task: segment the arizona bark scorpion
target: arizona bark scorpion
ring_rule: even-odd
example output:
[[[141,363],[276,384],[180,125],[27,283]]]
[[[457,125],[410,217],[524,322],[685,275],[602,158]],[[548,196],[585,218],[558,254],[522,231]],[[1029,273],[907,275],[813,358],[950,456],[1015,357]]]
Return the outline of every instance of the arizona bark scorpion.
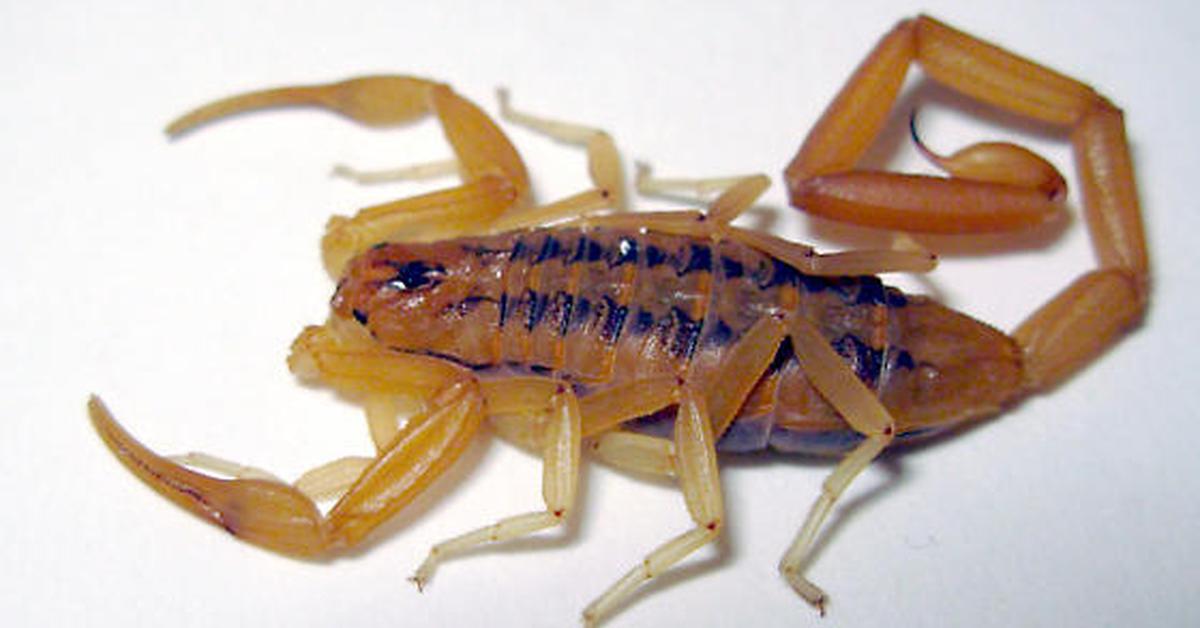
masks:
[[[780,565],[784,578],[806,601],[823,611],[826,595],[802,574],[822,524],[848,483],[888,446],[929,436],[996,413],[1026,395],[1052,388],[1092,360],[1139,322],[1149,300],[1148,260],[1121,112],[1091,88],[926,17],[902,21],[878,43],[827,109],[785,172],[791,202],[799,209],[866,226],[915,232],[972,233],[1021,230],[1061,215],[1062,177],[1033,153],[1009,144],[981,143],[940,161],[948,178],[857,170],[856,163],[879,131],[913,60],[935,81],[1003,110],[1068,129],[1083,186],[1083,205],[1098,263],[1027,318],[1010,336],[928,300],[885,287],[874,273],[930,270],[933,256],[908,248],[827,254],[730,224],[770,183],[764,175],[731,179],[706,212],[624,212],[622,171],[612,139],[601,131],[515,112],[501,96],[503,117],[586,148],[594,188],[549,205],[534,205],[525,166],[505,136],[482,111],[441,83],[411,77],[377,76],[318,86],[282,88],[239,95],[201,107],[167,127],[172,136],[238,111],[297,104],[323,106],[370,126],[398,125],[432,113],[440,121],[457,159],[391,173],[399,178],[458,172],[461,186],[363,209],[352,218],[333,217],[322,243],[325,265],[339,281],[328,322],[305,329],[293,345],[288,366],[302,379],[327,385],[363,403],[378,455],[332,461],[289,485],[264,472],[203,455],[161,458],[120,428],[97,397],[88,404],[96,430],[123,464],[162,495],[245,541],[288,555],[321,555],[354,546],[431,484],[462,453],[485,418],[505,437],[542,454],[544,509],[504,519],[437,544],[411,578],[422,587],[442,562],[480,544],[510,540],[561,524],[573,511],[582,450],[619,467],[678,478],[694,527],[654,549],[582,612],[591,625],[622,605],[636,588],[720,535],[724,520],[717,452],[775,450],[841,457]],[[649,193],[713,182],[643,178],[638,188]],[[323,516],[313,500],[333,496],[337,503]],[[220,480],[187,467],[235,476]]]

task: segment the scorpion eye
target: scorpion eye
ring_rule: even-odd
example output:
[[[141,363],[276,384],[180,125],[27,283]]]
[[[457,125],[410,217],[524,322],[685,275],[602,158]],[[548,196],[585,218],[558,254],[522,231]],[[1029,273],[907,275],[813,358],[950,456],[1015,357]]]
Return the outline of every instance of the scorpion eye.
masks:
[[[412,261],[404,263],[391,263],[387,264],[395,270],[395,274],[384,283],[387,287],[401,292],[433,287],[440,283],[445,273],[445,267],[438,265],[431,266],[422,261]]]

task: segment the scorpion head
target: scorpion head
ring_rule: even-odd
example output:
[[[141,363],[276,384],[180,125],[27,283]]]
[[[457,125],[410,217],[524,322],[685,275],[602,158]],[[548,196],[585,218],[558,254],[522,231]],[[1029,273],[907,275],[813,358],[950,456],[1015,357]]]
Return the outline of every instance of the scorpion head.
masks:
[[[902,431],[946,426],[988,416],[1017,399],[1023,392],[1022,352],[1013,339],[994,328],[923,297],[910,297],[907,304],[893,311],[898,340],[893,352],[896,357],[891,361],[882,397],[895,416]]]
[[[404,350],[417,350],[454,355],[461,355],[462,331],[473,327],[466,318],[478,315],[474,307],[481,299],[478,295],[487,275],[487,262],[478,256],[464,255],[461,248],[447,243],[412,244],[389,243],[379,245],[361,254],[350,262],[333,298],[332,305],[335,315],[355,320],[370,331],[377,341],[389,347]],[[470,356],[459,356],[470,361]]]

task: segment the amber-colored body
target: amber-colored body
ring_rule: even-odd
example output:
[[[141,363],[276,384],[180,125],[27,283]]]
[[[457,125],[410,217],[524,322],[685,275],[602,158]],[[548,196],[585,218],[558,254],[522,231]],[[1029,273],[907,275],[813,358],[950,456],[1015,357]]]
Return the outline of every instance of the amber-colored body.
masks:
[[[431,114],[439,118],[456,159],[402,169],[386,176],[414,178],[456,172],[463,181],[456,187],[363,209],[356,216],[332,218],[321,245],[326,267],[340,281],[329,320],[301,332],[288,363],[300,378],[331,387],[364,405],[377,455],[332,461],[287,484],[265,472],[200,454],[169,458],[156,455],[123,430],[96,397],[88,405],[97,432],[125,466],[170,500],[245,541],[291,556],[325,555],[360,543],[431,484],[460,456],[485,419],[501,434],[541,454],[543,509],[512,516],[437,544],[411,579],[422,587],[442,561],[483,544],[513,539],[562,524],[573,512],[583,449],[620,468],[677,478],[694,526],[654,549],[583,611],[584,623],[595,623],[629,600],[635,589],[721,534],[725,519],[716,451],[780,450],[842,455],[779,567],[785,579],[804,599],[823,611],[826,595],[803,576],[822,524],[847,485],[886,447],[989,415],[1025,395],[1052,388],[1089,363],[1140,321],[1150,296],[1149,264],[1121,112],[1089,87],[924,16],[902,21],[878,43],[823,115],[784,172],[792,203],[801,209],[872,227],[946,233],[1005,232],[1040,224],[1060,214],[1064,180],[1052,166],[1026,150],[1009,144],[981,143],[945,158],[930,154],[951,176],[933,177],[857,170],[855,164],[878,132],[911,63],[918,62],[934,79],[983,102],[1069,130],[1083,186],[1084,211],[1099,263],[1030,315],[1011,337],[941,305],[885,287],[875,273],[931,270],[935,257],[911,247],[829,254],[730,224],[770,183],[761,175],[706,182],[638,178],[642,192],[715,188],[721,193],[705,212],[625,213],[623,174],[612,138],[601,131],[513,111],[502,94],[502,116],[587,150],[593,188],[550,204],[534,205],[524,162],[489,116],[442,84],[413,77],[379,76],[242,94],[201,107],[167,127],[173,136],[234,112],[300,103],[328,108],[368,125],[398,124]],[[314,502],[330,496],[338,500],[325,515]],[[379,178],[342,167],[338,172],[359,179]]]
[[[922,297],[907,296],[872,276],[832,277],[809,275],[735,240],[712,242],[688,236],[598,228],[565,227],[417,244],[386,244],[365,252],[350,263],[333,300],[334,314],[363,325],[377,342],[392,349],[444,357],[474,369],[479,375],[546,372],[575,385],[580,396],[664,375],[710,382],[731,348],[762,318],[799,313],[821,331],[862,381],[877,394],[894,417],[899,438],[925,436],[990,413],[1023,392],[1020,347],[1001,332]],[[781,348],[718,444],[719,450],[751,451],[768,447],[794,453],[841,454],[862,439],[810,385],[789,345]]]

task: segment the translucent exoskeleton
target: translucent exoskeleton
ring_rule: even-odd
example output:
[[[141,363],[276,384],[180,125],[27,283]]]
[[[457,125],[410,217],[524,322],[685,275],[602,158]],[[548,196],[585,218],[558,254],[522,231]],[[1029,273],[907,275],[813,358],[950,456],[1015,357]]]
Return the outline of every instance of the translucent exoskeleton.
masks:
[[[876,45],[828,108],[785,171],[793,205],[834,219],[907,232],[971,233],[1016,231],[1034,226],[1062,212],[1063,179],[1049,163],[1017,145],[984,143],[936,160],[949,176],[935,177],[858,170],[855,165],[881,127],[911,62],[951,89],[1010,112],[1069,129],[1083,188],[1083,205],[1098,264],[1029,316],[1010,336],[929,300],[885,286],[874,274],[932,270],[935,257],[910,247],[829,254],[730,224],[770,185],[765,175],[701,180],[638,179],[641,192],[716,189],[720,194],[704,212],[627,212],[620,160],[611,137],[602,131],[519,112],[501,94],[501,116],[587,150],[592,188],[553,203],[535,204],[524,162],[489,116],[442,83],[405,76],[370,76],[331,84],[273,89],[234,96],[199,108],[167,127],[172,136],[233,113],[285,105],[323,106],[372,127],[403,123],[431,114],[440,121],[455,159],[382,173],[338,172],[363,180],[459,175],[460,185],[331,218],[321,246],[325,265],[338,284],[328,321],[305,329],[294,342],[288,365],[299,378],[336,389],[364,406],[376,456],[343,458],[318,467],[290,485],[263,471],[204,454],[159,457],[122,429],[97,397],[87,406],[96,429],[121,462],[160,494],[243,540],[293,557],[330,554],[360,543],[453,465],[485,420],[502,436],[541,455],[543,507],[461,533],[433,547],[411,579],[423,587],[441,564],[467,550],[559,526],[575,511],[579,469],[585,452],[621,468],[676,478],[693,525],[646,554],[583,611],[584,623],[595,624],[623,605],[637,588],[720,535],[725,521],[718,453],[767,450],[840,457],[779,567],[788,584],[823,613],[826,596],[803,575],[823,522],[851,481],[889,445],[930,436],[994,414],[1024,396],[1052,388],[1091,361],[1141,320],[1149,298],[1149,265],[1121,112],[1091,88],[926,17],[902,21]],[[315,504],[326,497],[337,501],[325,514]]]

